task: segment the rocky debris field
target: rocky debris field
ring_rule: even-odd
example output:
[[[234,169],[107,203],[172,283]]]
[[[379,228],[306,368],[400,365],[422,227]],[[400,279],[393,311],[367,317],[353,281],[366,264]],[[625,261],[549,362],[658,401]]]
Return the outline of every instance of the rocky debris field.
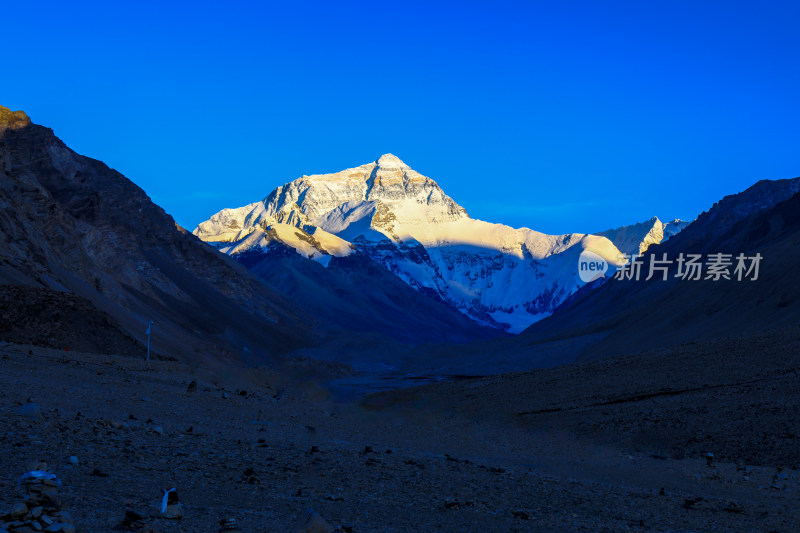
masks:
[[[774,329],[755,336],[725,338],[688,344],[593,362],[444,383],[434,386],[403,389],[374,394],[365,402],[380,408],[435,410],[442,413],[459,413],[478,424],[491,420],[546,433],[564,432],[577,436],[584,442],[630,450],[638,450],[673,459],[705,457],[710,452],[721,462],[793,469],[800,468],[800,327]]]
[[[155,361],[149,370],[141,360],[8,344],[0,347],[0,514],[0,532],[39,531],[58,523],[62,531],[95,532],[123,531],[156,532],[319,532],[610,531],[798,531],[798,471],[793,468],[742,464],[699,455],[677,459],[642,450],[600,445],[579,438],[564,429],[534,429],[422,407],[385,410],[358,403],[336,402],[319,386],[308,383],[248,383],[220,372],[215,378],[175,362]],[[39,483],[48,489],[34,496],[20,478],[30,471],[45,471],[59,481]]]
[[[124,331],[114,318],[100,310],[88,300],[67,292],[34,287],[0,284],[0,340],[8,342],[33,344],[62,350],[66,349],[95,352],[108,350],[112,353],[130,355],[143,353],[144,347]]]

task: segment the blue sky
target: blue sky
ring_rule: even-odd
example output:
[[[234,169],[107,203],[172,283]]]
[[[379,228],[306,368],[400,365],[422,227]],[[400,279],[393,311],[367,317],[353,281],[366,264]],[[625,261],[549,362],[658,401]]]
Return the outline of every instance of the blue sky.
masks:
[[[74,150],[103,161],[127,175],[189,230],[221,208],[240,206],[263,198],[276,186],[304,174],[331,172],[362,164],[390,151],[438,183],[474,217],[554,233],[597,231],[658,216],[692,218],[726,194],[738,192],[758,180],[800,176],[800,2],[684,2],[309,2],[16,2],[3,5],[4,74],[0,86],[0,105],[26,110],[35,122],[49,126]]]

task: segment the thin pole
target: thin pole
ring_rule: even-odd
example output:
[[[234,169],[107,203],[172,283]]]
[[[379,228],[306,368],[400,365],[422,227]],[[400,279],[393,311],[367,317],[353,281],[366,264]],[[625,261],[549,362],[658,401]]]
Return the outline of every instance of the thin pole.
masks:
[[[148,324],[148,327],[146,332],[147,336],[147,364],[149,368],[150,360],[150,341],[151,327],[154,323],[151,319]]]

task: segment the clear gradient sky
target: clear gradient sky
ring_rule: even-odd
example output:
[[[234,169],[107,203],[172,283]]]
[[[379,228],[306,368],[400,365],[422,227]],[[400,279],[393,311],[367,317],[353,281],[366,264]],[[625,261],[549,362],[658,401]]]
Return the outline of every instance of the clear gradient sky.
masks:
[[[760,180],[800,176],[800,2],[632,1],[462,2],[69,2],[2,2],[3,73],[0,77],[0,105],[25,110],[35,122],[49,126],[74,150],[101,160],[127,175],[189,230],[218,210],[260,200],[274,188],[303,174],[332,172],[368,162],[389,151],[437,182],[474,217],[552,233],[593,232],[657,216],[692,218],[726,194],[737,192]]]

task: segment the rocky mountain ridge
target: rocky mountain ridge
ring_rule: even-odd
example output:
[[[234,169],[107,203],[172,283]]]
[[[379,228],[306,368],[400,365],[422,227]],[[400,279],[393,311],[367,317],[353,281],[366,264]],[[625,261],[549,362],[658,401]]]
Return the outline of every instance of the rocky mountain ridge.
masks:
[[[619,251],[606,237],[582,234],[548,235],[526,228],[514,228],[473,219],[435,181],[416,172],[394,155],[386,153],[374,162],[335,173],[304,176],[275,189],[262,201],[234,209],[224,209],[196,227],[194,234],[224,252],[234,256],[253,249],[263,249],[272,242],[279,241],[309,258],[326,264],[332,256],[344,256],[358,252],[377,262],[415,288],[449,303],[478,322],[515,332],[548,315],[560,303],[581,286],[576,267],[581,250],[591,249],[614,264],[619,264]]]

